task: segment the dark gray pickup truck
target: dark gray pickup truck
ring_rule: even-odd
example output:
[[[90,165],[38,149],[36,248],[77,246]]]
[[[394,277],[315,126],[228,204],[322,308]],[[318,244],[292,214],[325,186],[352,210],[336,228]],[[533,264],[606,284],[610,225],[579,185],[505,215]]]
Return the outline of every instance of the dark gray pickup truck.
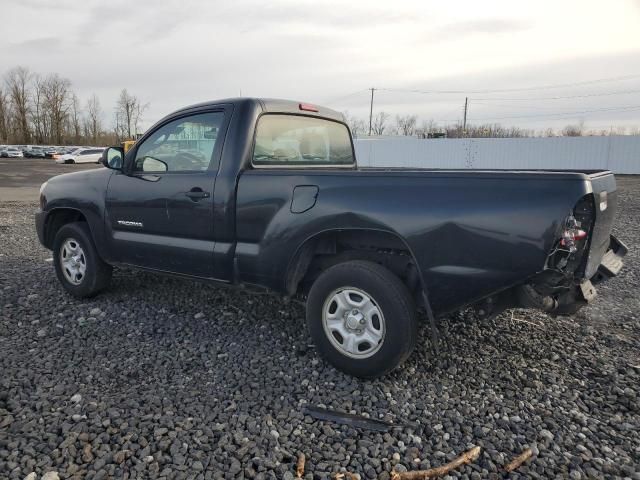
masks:
[[[538,308],[553,314],[571,314],[595,297],[594,284],[619,273],[626,247],[610,235],[616,207],[616,183],[609,171],[487,171],[358,169],[350,133],[340,113],[312,105],[288,101],[241,98],[209,102],[181,109],[159,121],[125,154],[119,147],[106,150],[102,161],[105,168],[56,176],[42,186],[36,224],[40,243],[52,250],[57,276],[66,290],[77,297],[91,297],[108,285],[113,265],[125,265],[212,282],[259,287],[306,300],[308,327],[320,353],[335,366],[358,377],[375,377],[393,369],[409,356],[416,342],[417,308],[430,318],[472,305],[483,316],[493,316],[512,307]]]

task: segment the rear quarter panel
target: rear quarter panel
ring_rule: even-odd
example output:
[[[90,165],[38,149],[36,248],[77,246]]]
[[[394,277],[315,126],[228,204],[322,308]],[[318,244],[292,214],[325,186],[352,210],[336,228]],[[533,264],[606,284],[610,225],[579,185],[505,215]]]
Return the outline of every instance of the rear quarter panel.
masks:
[[[393,233],[403,239],[418,265],[435,311],[440,312],[452,310],[520,282],[542,270],[548,253],[558,235],[562,222],[580,197],[590,192],[590,184],[586,175],[565,173],[432,172],[273,170],[247,170],[240,178],[237,191],[236,218],[236,255],[240,280],[265,285],[284,292],[287,268],[299,247],[308,239],[323,231],[349,229],[381,230]],[[301,185],[317,185],[319,190],[315,207],[296,215],[290,211],[293,189]]]

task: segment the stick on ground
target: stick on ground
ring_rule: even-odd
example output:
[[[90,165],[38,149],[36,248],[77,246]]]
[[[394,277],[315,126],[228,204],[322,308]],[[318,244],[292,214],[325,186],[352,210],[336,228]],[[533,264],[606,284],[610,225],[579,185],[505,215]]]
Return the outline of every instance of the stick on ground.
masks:
[[[296,478],[301,479],[303,474],[304,474],[305,464],[305,457],[304,453],[300,453],[298,457],[296,468]]]
[[[533,453],[531,449],[525,449],[521,454],[516,457],[508,464],[504,468],[506,472],[511,472],[521,466],[525,462],[532,457]]]
[[[481,450],[480,447],[474,447],[447,464],[427,470],[423,470],[406,472],[393,472],[391,476],[392,480],[421,480],[439,477],[461,466],[475,461],[479,456]]]
[[[349,472],[340,472],[332,475],[333,480],[354,480],[358,478],[353,474]]]

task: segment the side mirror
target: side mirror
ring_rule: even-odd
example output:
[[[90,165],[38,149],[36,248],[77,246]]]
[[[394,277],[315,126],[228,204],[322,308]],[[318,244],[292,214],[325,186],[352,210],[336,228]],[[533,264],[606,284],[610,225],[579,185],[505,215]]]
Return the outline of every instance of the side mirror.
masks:
[[[144,157],[142,165],[142,172],[165,172],[169,169],[167,163],[161,160],[151,157]]]
[[[124,150],[122,147],[109,147],[104,150],[101,159],[101,163],[107,168],[115,170],[122,170],[123,166]]]

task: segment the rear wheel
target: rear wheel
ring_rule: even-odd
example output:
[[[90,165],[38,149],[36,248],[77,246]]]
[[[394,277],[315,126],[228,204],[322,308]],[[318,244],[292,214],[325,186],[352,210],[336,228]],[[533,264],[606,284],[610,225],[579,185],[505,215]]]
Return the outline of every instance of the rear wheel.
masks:
[[[107,286],[110,280],[112,272],[112,267],[104,262],[98,255],[90,234],[87,224],[83,222],[75,222],[63,226],[56,234],[53,246],[53,256],[57,277],[64,288],[75,297],[82,298],[92,297]]]
[[[309,291],[306,316],[309,329],[321,355],[337,368],[349,374],[364,378],[373,378],[383,375],[398,366],[409,356],[415,345],[417,334],[417,322],[414,302],[408,290],[398,277],[384,267],[368,261],[349,261],[330,267],[319,276]]]

